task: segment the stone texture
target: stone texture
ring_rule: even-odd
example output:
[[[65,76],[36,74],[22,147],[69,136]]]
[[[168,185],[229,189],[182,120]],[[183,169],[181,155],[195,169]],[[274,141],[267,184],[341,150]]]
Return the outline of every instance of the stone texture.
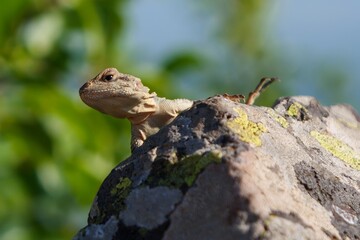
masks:
[[[151,137],[127,159],[118,165],[104,181],[95,199],[89,214],[88,225],[77,234],[74,239],[169,239],[173,240],[202,239],[360,239],[360,117],[351,106],[339,105],[328,107],[322,106],[312,97],[290,97],[278,99],[273,108],[250,106],[235,102],[223,96],[217,96],[201,101],[197,101],[191,109],[183,113],[170,124]]]
[[[132,191],[126,199],[125,203],[126,207],[120,214],[120,217],[126,226],[137,226],[148,229],[152,229],[162,224],[167,220],[166,216],[174,210],[174,205],[181,201],[182,196],[182,192],[178,189],[172,189],[165,187],[159,186],[161,187],[157,187],[149,189],[149,187],[139,188]]]

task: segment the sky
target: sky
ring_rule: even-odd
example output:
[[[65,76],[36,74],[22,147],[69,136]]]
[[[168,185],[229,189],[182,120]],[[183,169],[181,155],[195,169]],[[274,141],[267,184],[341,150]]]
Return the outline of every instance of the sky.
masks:
[[[360,88],[360,13],[360,1],[354,0],[329,2],[324,0],[312,1],[273,0],[273,4],[269,4],[269,15],[267,37],[272,40],[291,62],[292,71],[299,73],[295,79],[291,79],[291,92],[296,95],[309,95],[316,96],[323,104],[350,103],[360,111],[360,96],[358,92]],[[180,50],[193,46],[200,46],[205,47],[211,44],[207,41],[218,21],[200,9],[199,5],[194,4],[189,0],[178,1],[174,0],[138,0],[130,3],[127,13],[130,23],[126,36],[126,43],[128,48],[135,53],[140,64],[150,67],[163,59],[165,54],[174,49]],[[327,74],[343,74],[349,80],[344,85],[344,89],[339,89],[341,98],[332,99],[324,95],[325,88],[315,82],[323,68],[332,68],[337,72]]]
[[[321,94],[322,89],[313,89],[309,87],[318,75],[312,74],[314,66],[318,68],[323,64],[328,64],[340,68],[349,79],[344,90],[344,97],[343,101],[348,101],[360,111],[360,96],[358,93],[360,87],[360,17],[359,13],[360,7],[360,1],[352,0],[344,2],[338,1],[327,1],[323,0],[311,1],[287,1],[283,0],[277,2],[274,14],[275,16],[274,26],[277,35],[281,43],[298,65],[299,71],[308,72],[312,79],[301,79],[302,84],[297,84],[302,91],[312,95]],[[306,86],[302,88],[301,85]]]

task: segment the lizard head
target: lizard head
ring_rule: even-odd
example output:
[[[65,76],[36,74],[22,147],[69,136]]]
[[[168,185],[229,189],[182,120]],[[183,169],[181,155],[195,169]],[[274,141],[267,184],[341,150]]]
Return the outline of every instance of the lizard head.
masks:
[[[142,84],[140,79],[130,75],[121,73],[115,68],[108,68],[101,72],[95,77],[87,82],[80,88],[79,92],[81,97],[101,98],[121,96],[131,96],[135,92],[141,91],[142,92],[149,92],[149,89]]]
[[[150,106],[155,104],[153,98],[157,95],[154,93],[149,93],[149,89],[143,85],[140,79],[131,75],[121,73],[115,68],[107,68],[95,77],[84,84],[79,91],[80,96],[84,103],[93,108],[101,112],[120,118],[127,118],[131,115],[142,113],[151,110],[147,109],[144,109],[144,104],[148,104]]]

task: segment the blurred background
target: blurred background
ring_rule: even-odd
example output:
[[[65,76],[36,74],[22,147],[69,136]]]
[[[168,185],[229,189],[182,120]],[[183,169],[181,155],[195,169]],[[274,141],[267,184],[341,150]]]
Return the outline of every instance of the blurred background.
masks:
[[[360,28],[359,1],[351,0],[346,2],[310,1],[293,1],[229,0],[225,2],[219,0],[183,1],[169,0],[135,0],[131,1],[119,0],[4,0],[0,9],[0,219],[0,239],[69,239],[81,228],[86,225],[87,215],[92,201],[102,181],[117,163],[129,156],[130,126],[126,120],[117,120],[89,108],[79,100],[78,90],[81,85],[107,67],[117,67],[120,71],[140,77],[146,86],[160,95],[169,98],[181,97],[193,99],[202,99],[218,93],[247,94],[263,76],[278,76],[282,82],[272,85],[262,96],[256,104],[270,106],[279,96],[298,95],[313,95],[323,104],[349,103],[359,111],[360,107]]]

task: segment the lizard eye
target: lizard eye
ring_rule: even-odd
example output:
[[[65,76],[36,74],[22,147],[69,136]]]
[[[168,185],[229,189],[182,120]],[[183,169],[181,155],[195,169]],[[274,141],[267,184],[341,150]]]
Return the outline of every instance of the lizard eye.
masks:
[[[113,80],[113,75],[111,74],[109,74],[104,77],[104,78],[106,81],[110,81]]]

